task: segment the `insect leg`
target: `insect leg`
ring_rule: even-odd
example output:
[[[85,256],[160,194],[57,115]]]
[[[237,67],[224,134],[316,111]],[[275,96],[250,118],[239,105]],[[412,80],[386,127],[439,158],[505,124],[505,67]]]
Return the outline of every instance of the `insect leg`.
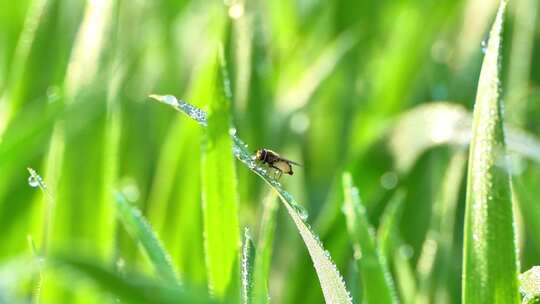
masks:
[[[274,169],[275,169],[274,176],[275,179],[279,180],[283,172],[278,168],[272,165],[269,166]]]

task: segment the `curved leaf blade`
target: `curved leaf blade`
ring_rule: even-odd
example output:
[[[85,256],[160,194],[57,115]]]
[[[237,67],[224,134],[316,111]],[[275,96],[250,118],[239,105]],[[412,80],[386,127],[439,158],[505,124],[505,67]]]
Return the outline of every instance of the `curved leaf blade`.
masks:
[[[389,135],[389,149],[393,156],[398,171],[407,173],[424,151],[439,145],[450,145],[460,147],[465,147],[470,143],[472,124],[472,114],[468,112],[466,108],[459,104],[442,101],[437,101],[418,106],[402,114],[396,121]],[[514,126],[506,126],[505,131],[508,151],[520,155],[540,164],[540,141],[531,134]]]
[[[342,175],[343,182],[344,200],[344,211],[347,221],[347,226],[350,238],[353,244],[354,255],[362,276],[364,299],[366,303],[397,303],[397,301],[394,285],[384,257],[378,250],[372,228],[368,222],[366,211],[360,200],[357,188],[353,186],[352,175],[347,172]]]
[[[253,287],[252,289],[253,303],[260,304],[265,304],[270,302],[268,286],[270,266],[272,253],[272,246],[274,238],[277,210],[277,197],[273,191],[269,191],[263,202],[264,207],[259,232],[259,239],[257,243],[255,262],[253,277]]]
[[[482,66],[475,105],[469,161],[464,239],[463,284],[462,293],[463,303],[519,303],[519,298],[517,277],[518,271],[510,180],[505,161],[505,144],[499,85],[499,68],[501,37],[504,10],[506,2],[502,1],[491,31],[486,54]]]
[[[116,202],[118,211],[118,215],[125,228],[128,232],[136,241],[140,242],[155,269],[161,278],[170,283],[179,284],[179,279],[173,267],[169,255],[163,247],[149,223],[144,218],[138,209],[130,205],[124,196],[120,193],[116,193]]]
[[[319,240],[306,223],[307,213],[283,187],[280,182],[273,178],[269,172],[255,162],[247,149],[247,145],[236,135],[236,132],[230,132],[233,142],[233,154],[252,171],[259,176],[271,187],[277,192],[283,204],[292,218],[306,246],[311,257],[320,282],[324,297],[327,303],[353,303],[350,295],[346,288],[342,277],[327,251],[326,252]],[[207,114],[200,109],[181,100],[176,99],[173,95],[150,95],[148,96],[158,101],[169,105],[186,114],[203,126],[208,126]]]
[[[79,257],[57,254],[47,259],[47,266],[51,268],[58,268],[76,275],[67,276],[67,278],[79,277],[88,279],[102,290],[119,298],[122,302],[131,303],[152,303],[156,304],[177,303],[217,303],[212,300],[204,293],[197,293],[180,287],[169,282],[158,282],[141,275],[134,273],[128,275],[124,275],[104,266]]]
[[[242,294],[243,296],[242,303],[248,304],[250,303],[254,303],[253,289],[254,285],[254,271],[256,256],[256,249],[251,237],[248,227],[244,229],[244,242],[242,250]]]

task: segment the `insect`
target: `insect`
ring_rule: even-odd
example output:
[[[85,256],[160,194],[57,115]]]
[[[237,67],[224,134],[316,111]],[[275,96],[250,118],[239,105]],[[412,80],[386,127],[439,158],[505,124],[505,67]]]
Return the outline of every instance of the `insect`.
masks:
[[[253,157],[254,160],[264,163],[268,164],[269,167],[276,169],[277,176],[273,176],[279,179],[283,173],[293,175],[292,165],[302,166],[299,163],[283,158],[277,153],[271,150],[267,149],[258,149]]]

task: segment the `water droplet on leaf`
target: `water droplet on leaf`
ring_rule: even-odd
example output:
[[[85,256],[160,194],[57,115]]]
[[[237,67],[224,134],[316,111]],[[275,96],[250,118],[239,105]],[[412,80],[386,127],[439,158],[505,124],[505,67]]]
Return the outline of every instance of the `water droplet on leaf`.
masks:
[[[481,45],[481,50],[483,54],[485,54],[487,50],[487,40],[489,39],[485,38],[487,39],[482,40]]]
[[[306,209],[303,207],[297,204],[291,204],[291,206],[297,213],[301,219],[305,221],[308,217],[308,213]]]
[[[35,176],[31,175],[30,177],[29,175],[28,182],[29,186],[30,186],[34,188],[39,186],[39,181]]]

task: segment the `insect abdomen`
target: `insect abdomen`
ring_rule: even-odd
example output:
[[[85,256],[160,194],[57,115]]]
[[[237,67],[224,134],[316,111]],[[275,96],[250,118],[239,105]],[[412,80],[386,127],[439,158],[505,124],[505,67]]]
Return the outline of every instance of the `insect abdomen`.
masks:
[[[292,166],[288,163],[284,161],[277,161],[273,163],[273,165],[274,167],[286,174],[293,175],[293,173]]]

